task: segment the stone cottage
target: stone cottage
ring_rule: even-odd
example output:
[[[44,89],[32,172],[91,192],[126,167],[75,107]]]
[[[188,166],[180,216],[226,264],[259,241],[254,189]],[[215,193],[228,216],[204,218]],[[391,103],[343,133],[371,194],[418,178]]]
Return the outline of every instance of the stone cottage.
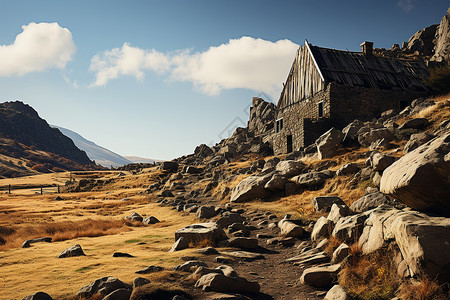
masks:
[[[372,42],[365,42],[361,44],[362,52],[352,52],[313,46],[306,41],[298,50],[276,108],[275,123],[275,132],[272,136],[271,140],[275,154],[288,153],[313,143],[319,136],[331,127],[341,128],[356,119],[366,121],[378,116],[384,111],[391,109],[399,110],[408,105],[414,99],[426,94],[427,88],[421,81],[421,77],[428,74],[425,64],[417,60],[403,60],[392,58],[374,56]]]

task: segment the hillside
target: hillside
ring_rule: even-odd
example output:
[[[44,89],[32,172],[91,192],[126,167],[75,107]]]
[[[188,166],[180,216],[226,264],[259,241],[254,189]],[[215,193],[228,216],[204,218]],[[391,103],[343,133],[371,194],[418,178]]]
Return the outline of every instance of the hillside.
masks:
[[[13,177],[34,174],[37,172],[47,172],[63,170],[85,170],[95,168],[95,164],[88,158],[85,152],[77,148],[71,139],[62,134],[59,130],[51,128],[46,121],[39,117],[38,113],[31,107],[19,101],[0,103],[0,177]]]
[[[51,127],[59,129],[63,134],[71,139],[78,148],[86,152],[87,156],[96,163],[103,166],[108,168],[113,167],[118,167],[131,163],[133,162],[124,157],[105,148],[100,146],[93,142],[84,138],[84,137],[77,133],[71,130],[61,127],[55,125],[51,125]]]

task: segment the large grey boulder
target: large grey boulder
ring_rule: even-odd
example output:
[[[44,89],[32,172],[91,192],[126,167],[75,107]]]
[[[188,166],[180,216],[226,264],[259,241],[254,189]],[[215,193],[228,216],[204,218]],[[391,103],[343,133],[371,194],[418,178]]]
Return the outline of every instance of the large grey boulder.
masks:
[[[165,161],[160,164],[160,169],[166,171],[173,172],[177,172],[178,168],[178,163],[173,161]]]
[[[24,300],[53,300],[53,298],[51,296],[44,292],[36,292],[38,293],[31,294],[21,299]]]
[[[391,205],[391,206],[395,205],[394,202],[389,197],[378,191],[376,192],[367,194],[357,200],[350,205],[350,210],[354,212],[355,213],[359,213],[367,211],[382,205]]]
[[[344,135],[341,131],[334,128],[332,128],[318,138],[315,143],[317,147],[318,157],[320,159],[330,158],[334,156],[336,152],[336,150],[342,142]]]
[[[246,219],[237,213],[228,212],[224,212],[221,216],[216,222],[217,225],[221,228],[226,228],[231,225],[235,223],[241,223]]]
[[[431,278],[436,278],[440,281],[447,282],[450,278],[450,244],[447,239],[450,235],[450,218],[440,217],[432,217],[416,211],[394,209],[387,206],[382,206],[373,210],[366,221],[366,225],[360,238],[359,243],[364,253],[370,253],[383,247],[390,241],[395,241],[399,248],[403,258],[408,267],[410,276],[414,276],[420,274],[425,274]]]
[[[318,212],[329,212],[333,204],[343,205],[347,205],[343,202],[343,200],[337,196],[319,196],[321,197],[317,197],[313,198],[312,203],[314,210]]]
[[[300,280],[301,283],[310,285],[317,288],[322,288],[330,286],[336,278],[341,266],[339,263],[334,265],[308,268],[304,270]]]
[[[62,251],[58,256],[58,258],[62,258],[80,256],[84,256],[86,255],[79,244],[77,244]]]
[[[394,163],[384,171],[380,184],[380,191],[386,194],[390,194],[410,207],[420,211],[431,211],[443,215],[450,216],[450,185],[450,144],[450,134],[433,139],[415,150],[408,153]]]
[[[442,18],[440,23],[436,30],[435,37],[433,41],[435,46],[434,51],[434,55],[429,59],[433,62],[444,63],[450,64],[450,8],[449,8],[446,15]]]
[[[307,173],[297,176],[293,177],[291,180],[295,182],[299,188],[306,189],[315,189],[320,187],[324,184],[326,180],[334,175],[333,172],[331,172],[327,170],[323,171],[315,171]]]
[[[280,161],[276,166],[276,171],[281,175],[287,177],[292,177],[298,175],[304,170],[305,166],[306,165],[299,161],[289,160],[285,160],[287,161]]]
[[[197,209],[196,216],[197,218],[202,219],[208,219],[213,217],[217,215],[216,207],[214,206],[201,206]]]
[[[360,121],[358,120],[356,120],[346,126],[342,131],[342,132],[344,136],[343,140],[343,144],[350,144],[354,142],[357,138],[357,134],[361,127],[363,127],[364,124]]]
[[[265,188],[264,190],[264,185],[270,180],[273,174],[269,174],[262,176],[250,176],[244,179],[237,185],[232,189],[231,193],[230,202],[243,202],[259,198],[263,198],[267,196],[269,192]]]
[[[96,294],[101,294],[103,297],[119,289],[124,289],[131,290],[132,286],[123,282],[116,278],[112,277],[105,277],[98,279],[83,287],[78,291],[77,296],[81,298],[89,298]]]
[[[228,239],[226,235],[222,228],[215,223],[211,222],[209,223],[199,223],[190,225],[176,231],[175,234],[175,241],[183,237],[186,243],[195,245],[203,242],[207,241],[213,244],[222,240]]]

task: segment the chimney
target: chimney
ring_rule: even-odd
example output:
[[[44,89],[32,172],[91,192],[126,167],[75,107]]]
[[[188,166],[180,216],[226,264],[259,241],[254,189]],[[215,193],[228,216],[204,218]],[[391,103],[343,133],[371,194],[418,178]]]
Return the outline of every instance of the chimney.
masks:
[[[373,42],[366,41],[361,44],[360,43],[361,48],[361,52],[365,55],[368,56],[372,56],[373,54]]]

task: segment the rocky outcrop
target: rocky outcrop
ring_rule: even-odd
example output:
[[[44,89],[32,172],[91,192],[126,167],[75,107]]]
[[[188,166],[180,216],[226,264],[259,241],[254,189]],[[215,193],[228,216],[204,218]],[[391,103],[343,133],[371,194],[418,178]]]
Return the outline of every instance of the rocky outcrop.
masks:
[[[437,28],[433,42],[434,44],[434,53],[430,60],[430,61],[440,63],[445,63],[450,64],[450,7],[445,15],[442,19],[440,23]]]
[[[274,104],[269,102],[264,101],[262,98],[254,97],[252,99],[252,106],[250,109],[250,115],[248,123],[248,127],[249,131],[257,135],[263,134],[268,132],[273,129],[274,125],[274,121],[276,108]]]
[[[408,153],[402,157],[385,170],[381,179],[380,186],[381,192],[392,195],[410,207],[420,211],[430,211],[448,216],[450,216],[450,188],[450,158],[449,154],[450,148],[450,134],[433,139],[415,150]]]

